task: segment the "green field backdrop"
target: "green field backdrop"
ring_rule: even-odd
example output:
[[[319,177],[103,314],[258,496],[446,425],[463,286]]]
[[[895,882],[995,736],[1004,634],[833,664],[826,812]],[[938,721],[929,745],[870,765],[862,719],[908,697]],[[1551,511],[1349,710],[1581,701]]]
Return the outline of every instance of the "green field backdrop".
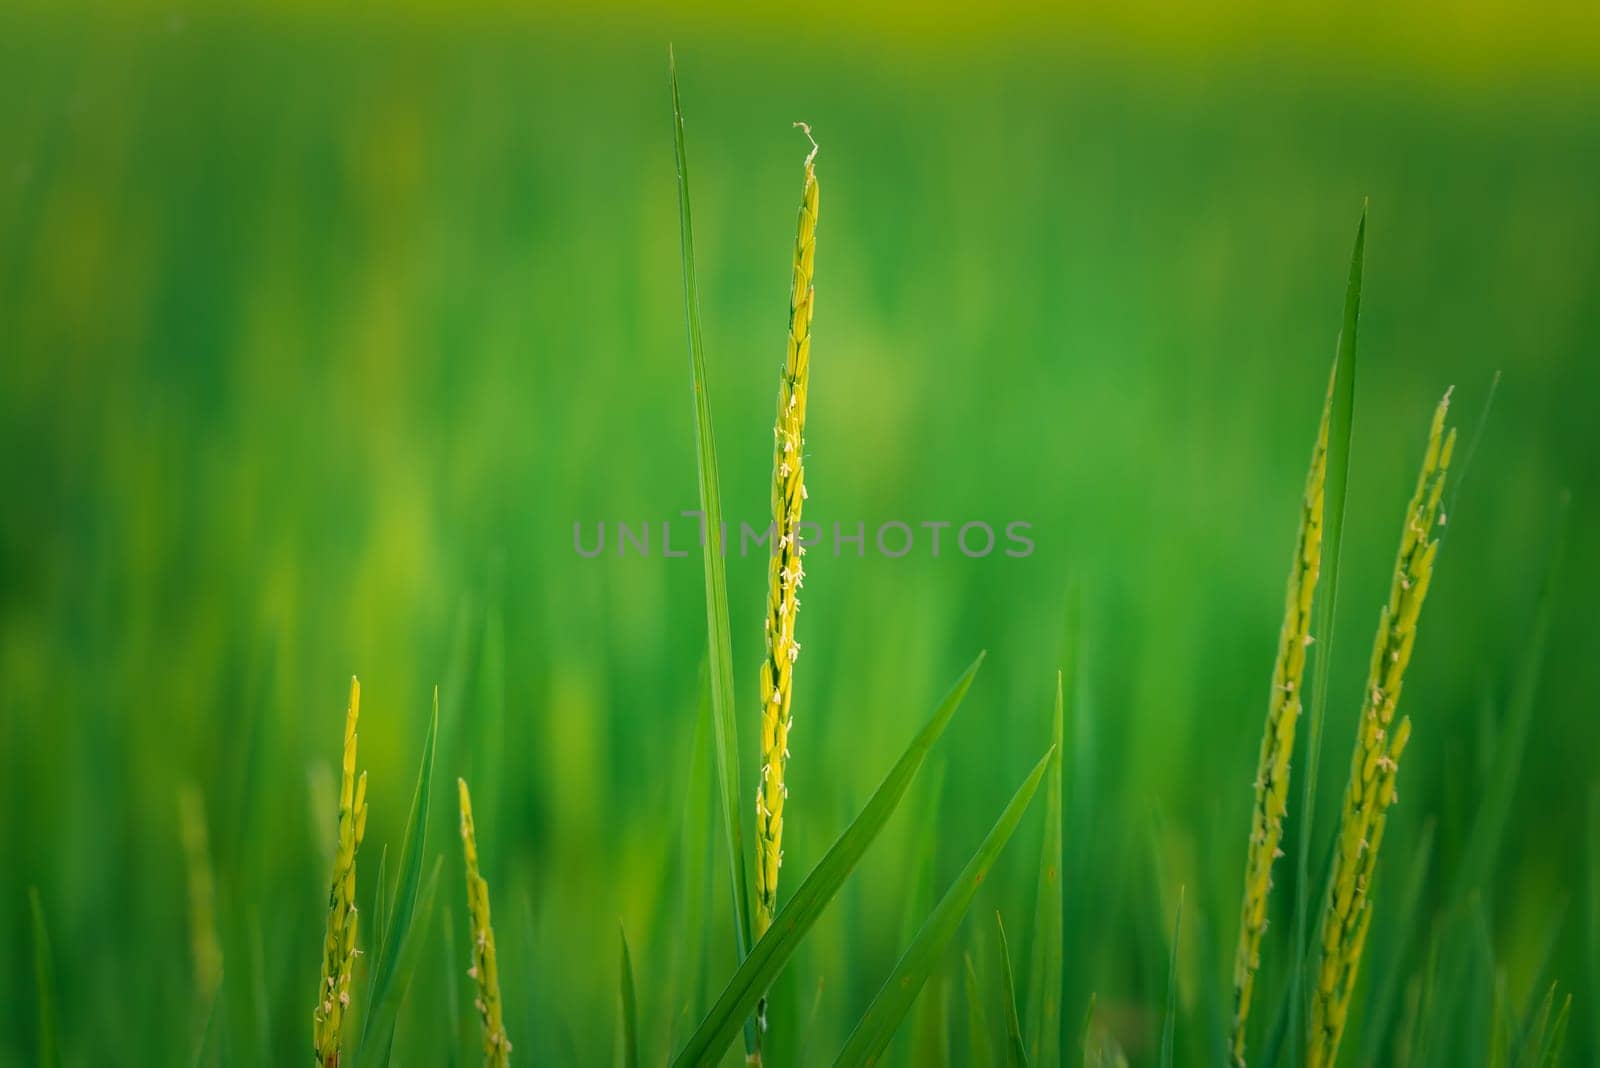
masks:
[[[573,523],[660,523],[698,505],[667,75],[667,42],[676,44],[691,161],[707,358],[728,519],[765,523],[793,232],[808,120],[822,146],[805,517],[820,523],[1031,522],[1031,557],[812,552],[808,558],[785,842],[788,893],[848,822],[949,684],[981,649],[987,665],[906,802],[772,991],[771,1063],[828,1063],[927,912],[1048,742],[1056,671],[1068,663],[1064,1029],[1110,1035],[1135,1063],[1156,1063],[1178,893],[1177,1063],[1210,1064],[1222,1048],[1255,765],[1295,525],[1363,197],[1371,200],[1349,500],[1315,854],[1320,865],[1346,771],[1370,644],[1433,403],[1453,384],[1465,458],[1402,707],[1415,722],[1376,896],[1367,972],[1399,982],[1390,1020],[1352,1023],[1347,1063],[1403,1063],[1412,1001],[1428,988],[1462,1024],[1430,1039],[1435,1063],[1482,1064],[1491,1009],[1573,994],[1568,1062],[1600,1059],[1600,893],[1597,889],[1600,451],[1600,38],[1592,24],[1447,12],[1268,17],[1257,10],[999,17],[947,9],[660,15],[644,10],[219,13],[150,4],[114,11],[22,5],[0,14],[0,1065],[34,1063],[41,1040],[32,887],[49,937],[54,1020],[66,1064],[309,1063],[346,690],[359,674],[371,814],[358,877],[365,910],[384,850],[392,879],[435,684],[442,719],[428,856],[443,857],[440,895],[396,1037],[397,1064],[473,1064],[478,1056],[453,779],[469,778],[499,941],[507,1026],[521,1063],[608,1063],[618,1027],[618,922],[634,951],[645,1059],[678,1047],[735,967],[721,835],[696,744],[707,634],[700,557],[577,556]],[[997,908],[1026,973],[1041,831],[1036,802],[890,1052],[896,1064],[967,1058],[962,949],[998,998]],[[754,780],[764,560],[730,558],[728,572],[744,776]],[[1564,525],[1568,544],[1526,744],[1505,729],[1553,544]],[[1488,785],[1511,762],[1511,813],[1482,881],[1461,876]],[[1281,863],[1262,977],[1277,985],[1288,968],[1292,863]],[[1434,845],[1415,921],[1390,907],[1428,834]],[[1479,955],[1458,984],[1424,987],[1430,953]]]

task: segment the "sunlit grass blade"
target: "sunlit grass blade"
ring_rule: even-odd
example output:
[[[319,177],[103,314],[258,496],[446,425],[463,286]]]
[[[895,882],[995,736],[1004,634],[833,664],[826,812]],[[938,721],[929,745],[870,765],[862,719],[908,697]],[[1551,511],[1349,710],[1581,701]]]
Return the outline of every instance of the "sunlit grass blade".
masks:
[[[673,1062],[677,1066],[716,1064],[745,1020],[899,804],[934,742],[939,738],[967,692],[983,660],[981,653],[943,700],[857,816],[810,873],[736,972]]]
[[[996,915],[1002,973],[1002,986],[1003,996],[1002,1009],[1007,1037],[1005,1063],[1012,1068],[1019,1068],[1028,1064],[1028,1055],[1021,1029],[1018,1013],[1011,957],[1001,915],[997,910]],[[1051,755],[1052,763],[1058,759],[1055,753]]]
[[[743,841],[743,795],[740,783],[730,627],[726,584],[720,485],[710,403],[695,268],[692,219],[683,120],[674,60],[669,49],[669,67],[674,126],[682,270],[688,345],[691,357],[705,580],[711,700],[723,821],[731,873],[736,945],[741,962],[752,948],[751,905]],[[753,1027],[747,1027],[747,1047],[754,1049],[756,1038]]]
[[[624,1068],[638,1068],[639,1061],[636,992],[630,951],[625,931],[619,927],[620,952],[619,971],[619,996],[621,1059]]]
[[[1091,1063],[1091,1046],[1097,997],[1092,991],[1089,996],[1081,1027],[1079,1044],[1082,1057],[1082,1063],[1086,1066]]]
[[[1060,1047],[1063,950],[1063,838],[1064,684],[1063,673],[1058,671],[1052,726],[1053,751],[1045,783],[1045,807],[1027,995],[1027,1048],[1030,1058],[1042,1065],[1055,1065],[1060,1059]],[[1076,651],[1069,646],[1068,655],[1073,657]]]
[[[1569,499],[1563,494],[1556,519],[1554,541],[1544,568],[1533,619],[1527,633],[1515,684],[1494,749],[1494,763],[1457,876],[1456,900],[1475,888],[1487,894],[1495,863],[1509,817],[1535,708],[1555,601],[1561,588],[1560,578],[1566,535]]]
[[[384,931],[375,963],[367,1017],[363,1029],[359,1060],[362,1065],[385,1064],[388,1058],[399,1009],[405,995],[409,972],[402,977],[401,960],[420,940],[419,930],[429,917],[428,911],[417,911],[423,883],[423,869],[434,762],[439,726],[439,691],[434,688],[432,709],[398,865],[396,887],[389,906],[388,925]],[[414,922],[420,914],[423,924]]]
[[[56,1004],[54,962],[43,907],[37,888],[29,887],[29,900],[33,937],[37,1027],[37,1049],[36,1064],[41,1068],[58,1068],[61,1062],[59,1025]]]
[[[837,1059],[836,1065],[868,1065],[874,1063],[892,1038],[900,1022],[961,923],[972,898],[1022,818],[1046,770],[1053,749],[1044,754],[1017,791],[977,850],[938,904],[858,1022]]]
[[[993,1054],[990,1042],[990,1030],[980,985],[970,952],[963,954],[964,974],[964,985],[967,1005],[968,1063],[977,1068],[989,1068],[993,1063]]]
[[[1538,1063],[1539,1068],[1555,1068],[1562,1063],[1572,1004],[1572,996],[1570,992],[1565,998],[1544,1044],[1543,1055]]]
[[[1320,644],[1315,657],[1310,708],[1306,726],[1296,864],[1293,942],[1295,961],[1290,973],[1287,1034],[1297,1038],[1286,1043],[1290,1068],[1300,1063],[1301,1014],[1304,1003],[1303,987],[1308,967],[1311,851],[1316,834],[1315,803],[1332,659],[1351,442],[1367,209],[1364,203],[1352,251],[1340,327],[1336,343],[1335,372],[1325,469],[1322,553],[1322,593],[1314,612],[1312,635]]]
[[[1181,887],[1175,916],[1169,959],[1166,1001],[1159,1059],[1160,1068],[1173,1068],[1175,1050],[1175,1030],[1178,999],[1178,964],[1181,939],[1185,889]]]

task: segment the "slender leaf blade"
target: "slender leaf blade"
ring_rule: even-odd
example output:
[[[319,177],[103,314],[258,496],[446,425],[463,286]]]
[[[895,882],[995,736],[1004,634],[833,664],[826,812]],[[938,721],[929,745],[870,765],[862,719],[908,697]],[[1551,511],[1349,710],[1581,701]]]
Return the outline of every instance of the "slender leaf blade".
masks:
[[[1053,751],[1045,785],[1045,810],[1027,997],[1028,1051],[1033,1060],[1050,1066],[1060,1060],[1063,947],[1062,825],[1063,815],[1064,691],[1063,673],[1058,671],[1052,730]]]
[[[970,952],[963,955],[965,988],[968,1016],[969,1063],[976,1068],[989,1068],[993,1063],[993,1055],[990,1043],[990,1033],[986,1010],[983,1001],[982,991]]]
[[[415,789],[402,844],[396,889],[387,905],[388,923],[382,935],[369,1001],[371,1007],[364,1024],[358,1060],[362,1065],[386,1063],[406,985],[401,976],[401,959],[418,941],[414,920],[423,884],[423,865],[434,762],[439,726],[439,694],[436,686]],[[426,923],[429,913],[425,910],[420,914]]]
[[[1351,256],[1340,330],[1336,343],[1335,372],[1324,487],[1322,567],[1326,582],[1314,613],[1314,635],[1320,646],[1313,665],[1312,699],[1308,718],[1297,851],[1294,926],[1295,961],[1290,981],[1288,1035],[1299,1036],[1307,969],[1316,965],[1308,953],[1311,853],[1315,836],[1315,803],[1332,658],[1344,520],[1346,507],[1357,366],[1356,358],[1368,207],[1364,202]],[[1298,1065],[1303,1050],[1300,1043],[1292,1039],[1286,1043],[1289,1065]]]
[[[61,1062],[59,1025],[56,1005],[54,961],[40,895],[36,887],[29,887],[29,900],[33,931],[37,1021],[37,1063],[40,1068],[58,1068]]]
[[[1185,893],[1184,888],[1180,889],[1169,959],[1167,992],[1159,1062],[1162,1068],[1172,1068],[1175,1052],[1175,1030],[1178,995],[1178,964]]]
[[[707,377],[694,256],[692,217],[683,118],[674,57],[668,52],[674,127],[682,269],[687,334],[691,360],[701,512],[711,697],[719,783],[733,888],[735,934],[740,960],[747,958],[751,944],[750,901],[745,856],[731,644],[731,631],[727,598],[720,484]]]
[[[1010,952],[1000,912],[996,910],[996,915],[1002,970],[1002,982],[1004,997],[1003,1012],[1007,1035],[1006,1062],[1010,1068],[1024,1068],[1028,1063],[1028,1055],[1021,1029],[1016,1002],[1016,996]]]
[[[625,931],[619,927],[620,947],[620,963],[619,967],[622,1061],[624,1068],[639,1068],[638,1044],[637,1005],[632,960]]]
[[[957,930],[978,888],[1019,823],[1045,773],[1053,749],[1041,758],[1006,807],[979,847],[921,929],[863,1015],[836,1060],[836,1065],[867,1065],[873,1063],[887,1045],[900,1022]]]
[[[895,810],[935,741],[942,733],[967,692],[984,658],[981,653],[941,702],[937,710],[913,740],[859,814],[809,874],[761,940],[753,948],[672,1064],[679,1066],[715,1065],[740,1027],[740,1021],[746,1019]]]

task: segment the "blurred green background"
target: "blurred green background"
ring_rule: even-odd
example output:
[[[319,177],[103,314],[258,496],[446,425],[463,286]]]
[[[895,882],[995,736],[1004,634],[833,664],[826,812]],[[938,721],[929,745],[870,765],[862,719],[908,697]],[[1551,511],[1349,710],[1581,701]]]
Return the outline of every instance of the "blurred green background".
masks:
[[[1362,198],[1372,198],[1350,499],[1320,814],[1329,819],[1343,783],[1365,661],[1432,404],[1453,383],[1458,424],[1473,438],[1494,372],[1505,375],[1451,517],[1404,704],[1416,723],[1385,861],[1396,883],[1429,818],[1438,828],[1426,907],[1445,904],[1490,769],[1566,488],[1570,547],[1509,830],[1482,899],[1509,998],[1521,1003],[1556,978],[1575,995],[1572,1062],[1600,1058],[1587,803],[1597,759],[1595,394],[1600,326],[1600,52],[1593,13],[1351,9],[1344,18],[1250,6],[1111,14],[702,10],[672,19],[644,8],[341,12],[22,6],[0,12],[0,952],[0,1064],[31,1060],[37,1039],[28,888],[37,887],[51,936],[67,1063],[183,1063],[197,1044],[211,1003],[178,798],[199,797],[224,975],[219,1016],[234,1061],[294,1064],[309,1049],[347,677],[362,679],[361,763],[372,772],[362,895],[385,847],[397,853],[433,684],[441,686],[440,782],[468,775],[495,909],[511,1038],[530,1059],[583,1064],[612,1056],[618,919],[633,942],[650,1058],[680,1041],[733,968],[723,863],[685,872],[683,833],[713,830],[689,775],[706,638],[700,560],[575,555],[572,523],[662,521],[698,504],[665,68],[675,41],[688,126],[709,369],[729,520],[765,520],[771,440],[805,118],[823,145],[806,518],[820,522],[1029,521],[1038,548],[1028,559],[812,554],[803,613],[784,879],[792,892],[973,654],[990,657],[935,761],[773,992],[775,1058],[830,1059],[902,947],[1044,746],[1071,588],[1082,598],[1082,654],[1068,761],[1066,1003],[1072,1030],[1087,1005],[1137,1062],[1154,1057],[1177,889],[1188,887],[1180,970],[1180,1063],[1206,1063],[1225,1019],[1252,780],[1295,522]],[[475,1059],[452,789],[441,789],[429,851],[445,856],[442,903],[399,1035],[408,1064]],[[995,907],[1025,961],[1040,830],[1031,814],[959,940],[993,976]],[[729,561],[747,781],[753,774],[763,561]],[[1429,928],[1398,932],[1380,888],[1373,940],[1420,968]],[[919,1020],[960,1011],[959,958],[925,992]],[[1268,933],[1269,977],[1285,959],[1286,912]],[[1352,1032],[1351,1060],[1390,1039]]]

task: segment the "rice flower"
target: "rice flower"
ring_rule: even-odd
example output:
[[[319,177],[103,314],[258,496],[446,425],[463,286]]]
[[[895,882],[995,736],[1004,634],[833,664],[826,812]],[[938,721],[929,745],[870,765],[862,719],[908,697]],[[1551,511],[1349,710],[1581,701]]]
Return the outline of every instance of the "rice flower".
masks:
[[[1284,617],[1281,628],[1255,782],[1255,797],[1247,856],[1238,945],[1234,965],[1234,1026],[1231,1051],[1235,1064],[1244,1065],[1246,1027],[1262,938],[1266,928],[1272,864],[1282,853],[1283,822],[1289,801],[1290,764],[1301,705],[1302,683],[1309,644],[1312,606],[1321,568],[1325,482],[1328,446],[1337,366],[1330,379],[1303,496],[1300,523],[1288,581]]]
[[[360,692],[358,679],[352,678],[345,726],[337,844],[329,896],[329,909],[322,972],[314,1015],[314,1045],[318,1063],[327,1068],[339,1066],[341,1029],[350,1003],[351,976],[357,955],[356,856],[365,831],[366,813],[366,772],[356,775],[357,732]]]
[[[1429,589],[1438,543],[1435,527],[1442,526],[1441,497],[1455,441],[1455,430],[1444,431],[1450,396],[1448,391],[1436,409],[1416,489],[1408,507],[1388,602],[1381,614],[1335,846],[1329,888],[1319,934],[1321,958],[1312,1000],[1306,1064],[1316,1068],[1335,1063],[1371,917],[1368,897],[1389,807],[1396,799],[1395,784],[1399,761],[1411,731],[1409,716],[1394,722],[1404,674],[1412,652],[1419,614]]]
[[[795,243],[787,352],[780,383],[774,447],[772,506],[773,551],[769,563],[769,600],[765,623],[766,656],[760,668],[761,726],[761,765],[756,802],[757,851],[756,864],[757,900],[755,935],[759,939],[770,926],[777,909],[777,886],[782,857],[783,812],[787,791],[784,780],[790,730],[793,670],[800,651],[795,628],[804,573],[800,537],[801,512],[806,495],[802,459],[813,307],[813,272],[815,235],[819,201],[814,166],[816,143],[804,163],[804,182]],[[797,124],[810,138],[810,130],[803,124]]]
[[[504,1027],[494,937],[487,884],[479,872],[477,846],[469,792],[465,779],[458,779],[461,825],[465,861],[473,963],[468,972],[477,987],[475,1006],[482,1020],[484,1035],[484,1064],[494,1068],[507,1066],[512,1047]]]

